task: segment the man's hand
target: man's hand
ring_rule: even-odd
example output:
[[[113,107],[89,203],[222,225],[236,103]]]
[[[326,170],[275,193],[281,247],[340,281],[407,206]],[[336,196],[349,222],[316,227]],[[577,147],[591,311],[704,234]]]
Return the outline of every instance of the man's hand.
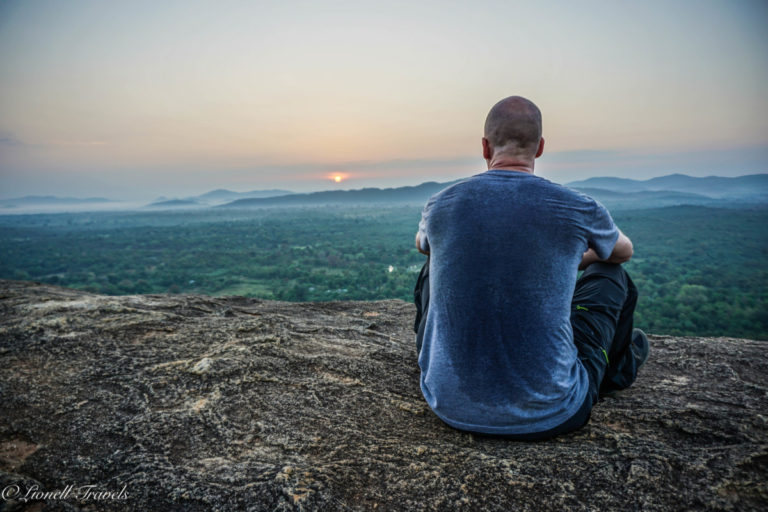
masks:
[[[429,251],[423,251],[421,247],[420,240],[418,232],[417,233],[415,237],[415,245],[418,251],[423,254],[428,255],[430,254]]]
[[[583,270],[593,263],[600,260],[596,252],[590,247],[583,255],[580,263],[577,270]]]
[[[633,254],[633,245],[630,239],[619,230],[619,237],[609,258],[605,260],[600,259],[594,249],[590,248],[583,254],[581,263],[579,265],[578,269],[583,270],[592,263],[599,261],[616,264],[620,264],[629,261]]]

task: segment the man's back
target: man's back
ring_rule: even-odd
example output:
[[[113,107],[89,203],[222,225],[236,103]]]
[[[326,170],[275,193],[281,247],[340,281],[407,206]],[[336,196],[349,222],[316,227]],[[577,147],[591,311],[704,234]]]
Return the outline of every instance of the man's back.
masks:
[[[575,414],[584,401],[588,385],[587,373],[578,361],[571,330],[570,311],[578,264],[587,246],[595,248],[600,258],[608,258],[619,234],[607,211],[592,199],[528,173],[492,169],[449,188],[432,198],[426,207],[419,233],[422,247],[430,252],[430,302],[420,360],[422,390],[429,405],[446,423],[464,430],[502,434],[511,434],[542,431],[553,428]]]

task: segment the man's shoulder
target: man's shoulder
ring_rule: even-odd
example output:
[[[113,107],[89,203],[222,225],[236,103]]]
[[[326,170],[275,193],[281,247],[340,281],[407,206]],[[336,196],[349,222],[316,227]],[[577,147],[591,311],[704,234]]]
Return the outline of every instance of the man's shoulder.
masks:
[[[488,170],[451,183],[433,195],[430,200],[433,200],[442,196],[448,196],[465,192],[468,192],[489,187],[498,186],[498,183],[494,183],[494,174]]]
[[[455,214],[459,211],[471,212],[476,217],[483,212],[493,215],[498,214],[498,209],[519,209],[527,215],[544,214],[574,216],[586,221],[602,211],[609,215],[604,207],[593,198],[581,192],[537,175],[506,171],[492,171],[481,173],[453,183],[430,197],[425,206],[422,213],[423,218],[427,218],[437,211],[449,211]]]
[[[465,187],[472,182],[481,175],[478,174],[452,182],[448,184],[443,188],[437,192],[432,196],[433,198],[454,191],[459,190]]]
[[[512,189],[522,187],[528,189],[535,189],[535,193],[538,194],[558,197],[569,202],[575,203],[592,204],[596,202],[593,198],[579,191],[537,175],[506,171],[495,171],[491,170],[477,174],[453,183],[431,196],[429,203],[433,203],[442,197],[448,197],[460,194],[486,190],[497,190],[507,188]]]
[[[444,188],[430,196],[426,204],[426,208],[430,208],[444,196],[459,193],[468,183],[479,175],[474,176],[458,180],[449,184]]]
[[[571,198],[575,201],[577,201],[591,204],[596,202],[596,200],[590,196],[578,190],[568,187],[564,185],[552,182],[549,182],[552,190],[558,193]]]

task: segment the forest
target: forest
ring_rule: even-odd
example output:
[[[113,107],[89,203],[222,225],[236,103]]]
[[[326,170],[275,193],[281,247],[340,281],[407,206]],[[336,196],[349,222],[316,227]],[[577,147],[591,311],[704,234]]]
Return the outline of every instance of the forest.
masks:
[[[415,279],[426,258],[413,248],[413,238],[421,214],[419,205],[365,207],[341,206],[151,212],[110,212],[0,216],[0,278],[37,281],[107,294],[195,293],[213,295],[235,295],[293,301],[411,299]],[[625,265],[641,293],[635,325],[653,334],[743,337],[768,340],[768,241],[766,237],[768,208],[716,208],[701,206],[677,206],[653,209],[613,211],[615,222],[634,240],[635,256]]]

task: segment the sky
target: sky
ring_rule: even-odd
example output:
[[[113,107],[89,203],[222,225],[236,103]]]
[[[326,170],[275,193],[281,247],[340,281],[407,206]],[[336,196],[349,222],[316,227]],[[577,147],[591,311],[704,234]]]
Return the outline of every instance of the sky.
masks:
[[[480,142],[485,116],[492,105],[508,95],[523,95],[542,109],[546,153],[536,162],[536,173],[561,184],[598,175],[643,179],[678,172],[696,176],[734,176],[768,172],[768,2],[743,0],[529,2],[503,1],[213,1],[9,1],[0,1],[0,198],[40,195],[142,199],[196,195],[217,188],[245,191],[277,188],[298,191],[413,185],[428,181],[448,181],[485,171]]]

